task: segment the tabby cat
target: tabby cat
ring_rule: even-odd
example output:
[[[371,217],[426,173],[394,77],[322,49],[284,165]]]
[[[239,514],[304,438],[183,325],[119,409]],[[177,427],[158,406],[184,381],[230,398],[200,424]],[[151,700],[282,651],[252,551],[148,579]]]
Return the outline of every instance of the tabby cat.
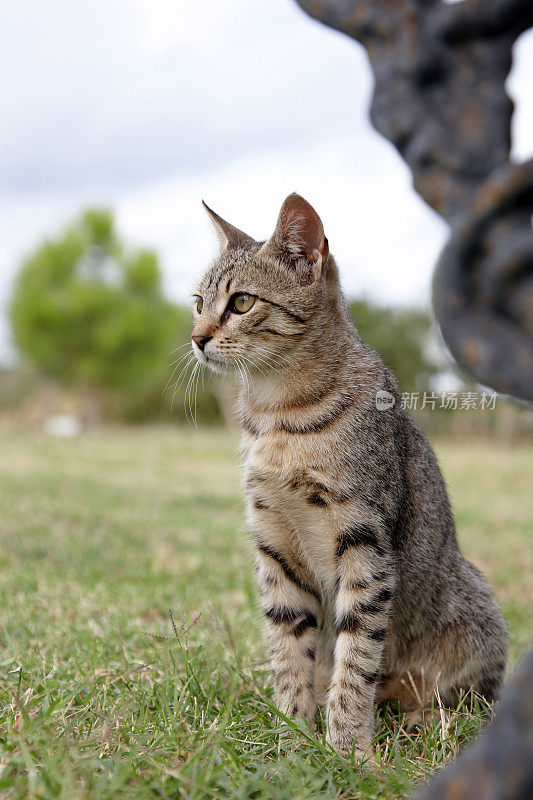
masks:
[[[328,742],[339,751],[363,758],[372,745],[375,703],[398,697],[407,710],[423,706],[437,687],[443,701],[451,704],[458,690],[472,688],[489,700],[497,698],[505,668],[507,633],[502,614],[480,572],[460,554],[444,481],[428,441],[401,407],[398,384],[372,348],[361,339],[350,318],[321,220],[313,208],[297,193],[284,200],[272,238],[260,243],[225,221],[206,206],[220,240],[221,252],[200,282],[196,297],[192,346],[198,361],[221,373],[240,372],[244,377],[239,405],[242,434],[242,468],[248,520],[255,544],[260,603],[266,621],[277,704],[285,714],[312,722],[319,707],[326,713]]]

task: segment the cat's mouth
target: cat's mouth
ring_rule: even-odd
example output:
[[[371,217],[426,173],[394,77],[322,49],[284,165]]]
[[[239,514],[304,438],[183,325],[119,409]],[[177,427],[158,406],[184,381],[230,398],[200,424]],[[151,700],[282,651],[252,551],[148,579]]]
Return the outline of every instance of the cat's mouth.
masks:
[[[193,351],[196,358],[201,364],[208,367],[216,372],[226,372],[231,365],[226,361],[218,358],[212,354],[207,354],[193,343]]]
[[[196,358],[201,364],[208,365],[209,361],[208,356],[192,341],[192,350]]]
[[[223,373],[227,372],[230,365],[226,362],[217,359],[210,355],[206,356],[204,355],[202,362],[212,370],[219,373]]]
[[[225,377],[232,376],[243,376],[245,369],[240,359],[234,360],[233,359],[219,358],[215,355],[202,352],[197,349],[195,353],[197,360],[212,371]],[[245,374],[251,377],[248,369]]]

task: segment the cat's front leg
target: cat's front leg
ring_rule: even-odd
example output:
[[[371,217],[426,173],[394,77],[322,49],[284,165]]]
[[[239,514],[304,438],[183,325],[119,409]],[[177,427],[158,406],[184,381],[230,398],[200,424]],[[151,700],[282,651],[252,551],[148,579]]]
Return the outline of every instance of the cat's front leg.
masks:
[[[336,542],[337,582],[335,601],[336,636],[333,674],[329,692],[327,709],[328,741],[337,751],[348,754],[353,751],[356,758],[368,757],[373,736],[374,720],[374,701],[388,625],[388,617],[394,585],[394,572],[393,561],[388,552],[385,537],[376,526],[359,522],[340,534]]]
[[[279,709],[290,718],[302,717],[312,724],[317,708],[314,691],[314,665],[317,631],[321,618],[321,608],[318,592],[299,578],[283,554],[260,539],[257,543],[259,595],[265,619],[270,650],[276,700]]]

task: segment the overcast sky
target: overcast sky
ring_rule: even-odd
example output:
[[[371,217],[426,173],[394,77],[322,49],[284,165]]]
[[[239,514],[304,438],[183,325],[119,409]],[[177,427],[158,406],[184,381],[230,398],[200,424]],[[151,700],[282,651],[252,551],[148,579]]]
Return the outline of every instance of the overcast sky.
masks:
[[[283,197],[295,189],[308,198],[321,214],[332,251],[337,256],[346,292],[390,303],[428,303],[430,279],[437,255],[446,238],[446,225],[413,193],[409,171],[391,146],[367,122],[372,80],[363,49],[351,40],[309,19],[291,0],[94,0],[4,0],[0,6],[0,90],[2,101],[0,137],[0,361],[10,358],[5,312],[12,279],[23,257],[45,234],[52,234],[87,205],[104,204],[116,209],[120,231],[133,242],[156,247],[161,256],[167,292],[184,300],[217,248],[200,203],[202,197],[223,216],[258,239],[270,235]],[[509,88],[518,105],[514,123],[514,154],[520,159],[533,155],[533,33],[525,34],[518,43]]]

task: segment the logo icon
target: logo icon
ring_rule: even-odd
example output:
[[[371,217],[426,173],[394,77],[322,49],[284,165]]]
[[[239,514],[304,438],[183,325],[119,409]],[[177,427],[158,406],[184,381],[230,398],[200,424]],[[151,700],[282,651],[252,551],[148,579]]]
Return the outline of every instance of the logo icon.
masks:
[[[377,390],[375,400],[376,409],[379,411],[384,411],[389,409],[393,407],[395,403],[395,399],[393,395],[389,392],[384,390]]]

